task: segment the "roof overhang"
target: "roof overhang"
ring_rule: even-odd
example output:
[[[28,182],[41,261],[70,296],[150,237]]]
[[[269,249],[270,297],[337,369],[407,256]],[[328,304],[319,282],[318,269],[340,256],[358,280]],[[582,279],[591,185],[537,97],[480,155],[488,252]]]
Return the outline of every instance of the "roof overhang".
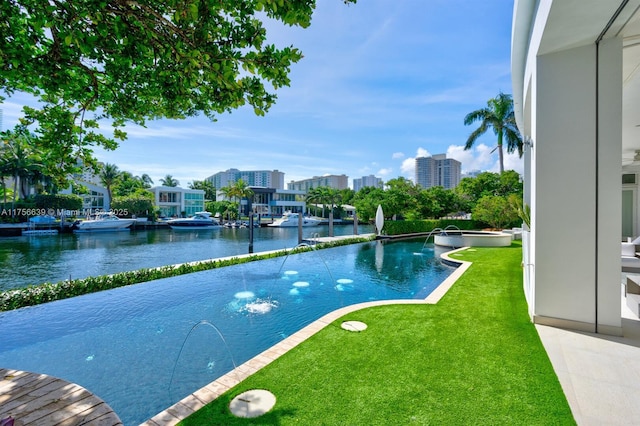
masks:
[[[636,150],[640,150],[640,68],[640,0],[515,0],[512,30],[512,76],[514,107],[518,126],[526,136],[528,132],[524,118],[524,110],[529,94],[526,92],[533,70],[527,68],[533,65],[536,56],[597,43],[601,40],[612,37],[622,37],[623,41],[623,141],[622,145],[623,159],[633,156]]]

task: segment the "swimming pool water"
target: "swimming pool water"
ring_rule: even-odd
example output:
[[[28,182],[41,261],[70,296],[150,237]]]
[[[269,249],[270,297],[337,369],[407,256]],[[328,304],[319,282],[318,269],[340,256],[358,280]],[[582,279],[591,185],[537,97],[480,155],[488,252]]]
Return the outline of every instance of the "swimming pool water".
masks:
[[[423,241],[382,243],[378,241],[317,251],[164,279],[17,310],[0,314],[0,366],[52,375],[80,384],[107,402],[127,425],[139,424],[327,313],[341,307],[370,300],[424,298],[452,272],[453,268],[439,263],[439,251],[423,250]]]

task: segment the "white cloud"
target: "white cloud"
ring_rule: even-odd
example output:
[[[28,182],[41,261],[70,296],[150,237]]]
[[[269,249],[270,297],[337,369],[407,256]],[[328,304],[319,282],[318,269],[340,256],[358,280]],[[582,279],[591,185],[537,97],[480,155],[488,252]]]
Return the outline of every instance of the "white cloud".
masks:
[[[499,155],[495,147],[490,147],[482,143],[469,150],[464,150],[464,146],[454,145],[450,145],[447,151],[447,158],[452,158],[462,162],[462,172],[465,173],[471,171],[477,170],[495,172],[499,172]],[[505,152],[504,159],[504,170],[515,170],[522,175],[524,168],[523,160],[519,158],[517,153],[509,154]]]
[[[415,174],[415,158],[407,158],[402,162],[401,166],[401,170],[404,176],[407,177],[412,178]]]
[[[390,175],[393,171],[393,169],[391,168],[383,168],[378,171],[377,174],[380,177],[386,177]]]
[[[514,170],[523,176],[524,172],[524,163],[523,159],[519,157],[517,153],[510,154],[505,154],[504,161],[504,170]]]
[[[432,156],[426,148],[419,147],[416,152],[416,157],[409,157],[402,161],[400,169],[403,175],[407,178],[413,180],[415,175],[415,159],[418,157],[427,157]]]
[[[404,157],[405,155],[404,153],[400,152],[396,152],[392,154],[392,159],[400,159]]]
[[[424,149],[425,148],[420,147],[417,151],[416,157],[427,157],[431,156],[431,155],[428,150]]]
[[[458,145],[450,145],[447,151],[447,158],[452,158],[461,162],[462,173],[475,170],[490,170],[494,167],[497,160],[497,153],[492,153],[492,148],[482,143],[469,150],[464,150],[464,146]]]

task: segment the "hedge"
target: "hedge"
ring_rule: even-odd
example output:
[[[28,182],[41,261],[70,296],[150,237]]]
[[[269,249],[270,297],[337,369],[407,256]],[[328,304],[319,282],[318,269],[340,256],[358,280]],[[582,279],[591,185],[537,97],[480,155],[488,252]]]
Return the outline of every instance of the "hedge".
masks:
[[[400,221],[385,221],[382,231],[383,234],[390,235],[395,235],[419,233],[429,232],[437,228],[445,229],[449,226],[464,230],[472,230],[481,228],[483,224],[480,223],[473,220],[451,219],[432,219],[430,220]]]
[[[239,264],[261,260],[285,256],[289,254],[302,252],[370,241],[370,237],[355,237],[328,243],[322,243],[312,246],[300,246],[293,249],[274,252],[257,254],[244,257],[235,257],[227,259],[216,259],[173,265],[135,270],[108,275],[61,281],[56,283],[45,283],[28,287],[8,290],[0,292],[0,311],[6,311],[72,297],[149,281]]]

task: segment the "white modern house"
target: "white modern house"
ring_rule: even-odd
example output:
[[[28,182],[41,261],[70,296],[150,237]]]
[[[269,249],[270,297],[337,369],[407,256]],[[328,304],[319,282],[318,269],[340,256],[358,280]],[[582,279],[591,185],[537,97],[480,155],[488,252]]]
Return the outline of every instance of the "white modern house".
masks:
[[[640,145],[640,0],[515,0],[512,34],[512,65],[513,95],[517,124],[525,139],[525,202],[531,206],[531,227],[523,241],[525,289],[532,320],[537,323],[593,332],[618,335],[622,333],[621,306],[621,240],[640,235],[638,223],[638,178],[640,167],[634,168],[633,162]],[[636,174],[627,178],[623,186],[623,174]]]
[[[154,194],[155,200],[155,204],[160,211],[162,215],[169,217],[191,216],[197,212],[205,210],[204,199],[205,191],[197,189],[189,189],[178,187],[157,186],[149,189]]]

